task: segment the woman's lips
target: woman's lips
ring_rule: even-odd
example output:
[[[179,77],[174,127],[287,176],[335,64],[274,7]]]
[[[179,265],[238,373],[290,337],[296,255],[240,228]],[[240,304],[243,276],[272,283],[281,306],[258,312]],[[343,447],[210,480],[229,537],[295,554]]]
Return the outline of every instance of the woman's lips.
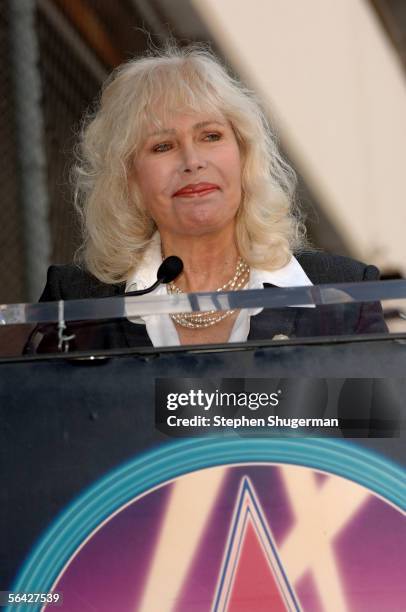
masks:
[[[219,189],[218,185],[207,183],[201,183],[193,185],[188,185],[179,190],[173,194],[173,197],[201,197],[211,192]]]

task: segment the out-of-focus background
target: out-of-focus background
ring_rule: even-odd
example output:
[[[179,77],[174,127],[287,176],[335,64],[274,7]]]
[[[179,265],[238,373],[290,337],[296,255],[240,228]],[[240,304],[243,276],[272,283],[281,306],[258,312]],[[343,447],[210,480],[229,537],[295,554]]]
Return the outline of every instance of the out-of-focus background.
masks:
[[[0,187],[1,209],[0,236],[0,303],[38,300],[49,263],[69,263],[78,244],[78,230],[73,210],[69,174],[73,149],[83,113],[93,105],[104,79],[115,66],[148,48],[149,36],[157,46],[170,35],[184,45],[191,41],[207,41],[241,78],[259,93],[280,139],[283,151],[300,176],[299,194],[307,219],[310,240],[317,248],[350,256],[379,266],[385,278],[406,277],[405,147],[406,139],[406,2],[398,0],[177,0],[0,0]]]

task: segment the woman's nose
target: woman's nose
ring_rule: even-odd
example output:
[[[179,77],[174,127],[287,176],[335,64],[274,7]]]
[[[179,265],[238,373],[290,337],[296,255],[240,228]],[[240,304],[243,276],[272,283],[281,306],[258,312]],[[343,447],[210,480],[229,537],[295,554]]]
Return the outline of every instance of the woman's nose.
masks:
[[[197,146],[193,144],[189,144],[183,148],[182,154],[182,171],[185,173],[192,173],[207,167],[207,162],[204,157],[202,152]]]

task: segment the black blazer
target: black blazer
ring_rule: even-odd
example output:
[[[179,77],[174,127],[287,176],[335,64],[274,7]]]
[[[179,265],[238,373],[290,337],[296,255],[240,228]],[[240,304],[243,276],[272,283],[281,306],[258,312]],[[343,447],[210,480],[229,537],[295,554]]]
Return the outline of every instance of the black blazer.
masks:
[[[316,308],[306,308],[266,309],[251,318],[250,330],[248,340],[258,340],[271,339],[276,335],[282,334],[290,338],[301,337],[383,332],[387,331],[380,306],[374,303],[339,306],[320,306]],[[100,322],[80,322],[69,324],[65,334],[75,334],[75,339],[70,345],[70,350],[93,350],[142,346],[152,346],[144,325],[132,323],[124,318],[117,320],[108,320]],[[125,283],[114,285],[104,284],[84,270],[74,265],[54,265],[49,268],[45,288],[39,301],[47,301],[107,297],[125,294]],[[298,261],[310,279],[315,284],[354,282],[366,280],[379,280],[379,270],[373,266],[367,266],[350,258],[331,255],[314,251],[307,251],[296,255]],[[34,329],[24,351],[28,353],[43,352],[55,352],[57,343],[57,333],[54,325],[41,325]],[[273,285],[264,284],[264,287],[272,289]]]

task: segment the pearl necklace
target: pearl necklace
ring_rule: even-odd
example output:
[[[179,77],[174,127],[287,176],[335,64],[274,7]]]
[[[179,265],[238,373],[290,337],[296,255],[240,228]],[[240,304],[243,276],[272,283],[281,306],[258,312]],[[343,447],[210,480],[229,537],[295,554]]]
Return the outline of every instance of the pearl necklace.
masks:
[[[235,310],[222,311],[212,310],[205,312],[197,312],[173,314],[170,315],[173,321],[179,325],[186,328],[195,329],[207,328],[216,324],[235,313]],[[236,269],[234,276],[221,287],[216,290],[216,292],[227,291],[235,291],[244,287],[248,283],[250,267],[240,256],[237,262]],[[184,293],[173,281],[167,285],[169,294],[179,294]]]

